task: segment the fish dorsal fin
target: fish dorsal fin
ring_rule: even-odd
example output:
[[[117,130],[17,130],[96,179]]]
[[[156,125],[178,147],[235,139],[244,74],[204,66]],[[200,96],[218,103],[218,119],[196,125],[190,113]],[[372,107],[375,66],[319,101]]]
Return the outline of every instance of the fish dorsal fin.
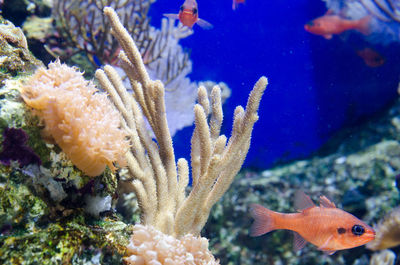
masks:
[[[326,196],[320,196],[320,207],[331,208],[336,208],[335,204],[329,200]]]
[[[295,209],[299,212],[300,212],[305,209],[310,208],[315,206],[315,205],[308,195],[306,195],[303,191],[299,190],[298,189],[295,193],[295,199],[294,203]]]
[[[293,231],[294,237],[293,245],[293,249],[294,251],[298,251],[302,249],[306,244],[307,243],[305,239],[299,234],[297,232]]]
[[[328,9],[326,13],[324,14],[327,15],[334,15],[334,11],[332,9]]]

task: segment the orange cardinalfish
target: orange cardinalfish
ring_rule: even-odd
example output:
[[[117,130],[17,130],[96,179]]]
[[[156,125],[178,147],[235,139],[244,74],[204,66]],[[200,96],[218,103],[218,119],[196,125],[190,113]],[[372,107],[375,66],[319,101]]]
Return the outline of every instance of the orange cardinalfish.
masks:
[[[328,11],[325,15],[317,18],[309,22],[304,26],[305,30],[309,32],[317,35],[321,35],[327,39],[331,39],[333,34],[340,34],[348,30],[356,30],[360,32],[365,35],[370,34],[370,27],[369,23],[371,19],[371,16],[366,16],[358,20],[351,20],[342,18],[338,15],[332,14],[332,11]]]
[[[297,191],[295,197],[295,203],[300,212],[287,214],[275,212],[256,204],[251,205],[251,214],[255,220],[251,228],[251,236],[259,236],[274,230],[280,229],[284,229],[293,231],[295,235],[294,240],[294,249],[299,250],[304,247],[307,241],[317,246],[321,250],[331,255],[336,251],[355,247],[363,245],[375,238],[375,231],[369,226],[354,216],[340,209],[336,208],[335,204],[324,196],[320,196],[320,207],[316,206],[308,196],[301,191]]]
[[[232,5],[232,9],[235,10],[237,9],[235,8],[237,8],[239,4],[244,3],[245,3],[245,0],[233,0]]]
[[[179,19],[180,22],[185,26],[186,26],[191,29],[196,22],[200,27],[201,27],[205,29],[210,29],[214,26],[208,22],[198,17],[198,8],[196,0],[186,0],[180,8],[179,14],[164,14],[166,17],[174,19]]]
[[[357,55],[361,57],[364,61],[365,64],[370,67],[378,67],[382,66],[385,62],[385,58],[380,54],[376,51],[371,48],[367,47],[364,48],[356,51]]]

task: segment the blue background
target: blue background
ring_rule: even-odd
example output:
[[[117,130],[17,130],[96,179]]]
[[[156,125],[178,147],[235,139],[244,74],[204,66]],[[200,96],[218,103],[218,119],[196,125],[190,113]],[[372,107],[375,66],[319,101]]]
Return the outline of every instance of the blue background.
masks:
[[[197,81],[210,80],[226,82],[232,90],[232,95],[224,106],[224,134],[230,135],[233,111],[236,105],[245,105],[249,91],[260,76],[264,75],[268,77],[270,83],[262,100],[259,114],[260,118],[254,127],[252,143],[245,166],[262,169],[270,167],[274,163],[304,157],[316,150],[341,128],[358,124],[397,99],[397,89],[400,70],[400,60],[397,43],[385,47],[367,45],[387,57],[386,63],[382,67],[372,68],[366,66],[361,58],[356,55],[356,50],[366,45],[359,34],[346,38],[335,36],[331,41],[304,31],[304,24],[326,12],[326,8],[323,2],[318,0],[298,0],[294,1],[272,0],[265,1],[255,0],[248,0],[233,12],[231,0],[211,1],[198,1],[199,17],[215,25],[212,30],[204,30],[195,24],[193,35],[181,41],[181,45],[190,49],[193,68],[190,78]],[[151,8],[150,13],[152,24],[159,27],[163,13],[177,13],[184,1],[158,0]],[[189,157],[189,147],[192,128],[187,128],[178,133],[174,140],[174,145],[177,150],[177,157]]]

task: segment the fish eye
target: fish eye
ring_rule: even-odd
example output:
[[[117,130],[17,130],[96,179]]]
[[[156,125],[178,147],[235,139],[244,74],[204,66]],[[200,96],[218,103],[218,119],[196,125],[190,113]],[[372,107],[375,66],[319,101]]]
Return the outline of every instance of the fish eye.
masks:
[[[183,11],[184,10],[184,6],[182,6],[184,5],[180,6],[180,11]]]
[[[193,8],[193,14],[197,14],[198,11],[197,8]]]
[[[338,234],[344,234],[346,231],[346,229],[342,227],[339,227],[337,230]]]
[[[363,226],[359,225],[354,225],[352,228],[352,232],[354,235],[361,236],[363,233],[364,235],[365,230]]]

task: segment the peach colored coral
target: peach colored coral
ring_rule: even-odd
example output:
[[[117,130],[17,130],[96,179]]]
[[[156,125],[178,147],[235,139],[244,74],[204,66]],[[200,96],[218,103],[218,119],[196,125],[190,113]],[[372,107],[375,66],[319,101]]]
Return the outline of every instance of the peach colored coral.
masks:
[[[135,225],[131,241],[127,248],[128,257],[124,258],[124,262],[127,264],[136,265],[217,265],[219,264],[208,249],[208,242],[207,238],[197,237],[189,234],[185,235],[180,239],[165,234],[151,227],[140,225]]]
[[[45,123],[45,133],[53,138],[76,166],[89,176],[96,176],[102,173],[107,165],[114,171],[113,161],[121,165],[125,163],[125,154],[129,147],[129,143],[126,138],[127,133],[120,129],[120,116],[108,99],[106,94],[98,91],[92,82],[86,81],[80,72],[73,68],[57,61],[49,64],[49,69],[39,68],[22,89],[22,97],[27,105],[35,109],[39,116]]]

